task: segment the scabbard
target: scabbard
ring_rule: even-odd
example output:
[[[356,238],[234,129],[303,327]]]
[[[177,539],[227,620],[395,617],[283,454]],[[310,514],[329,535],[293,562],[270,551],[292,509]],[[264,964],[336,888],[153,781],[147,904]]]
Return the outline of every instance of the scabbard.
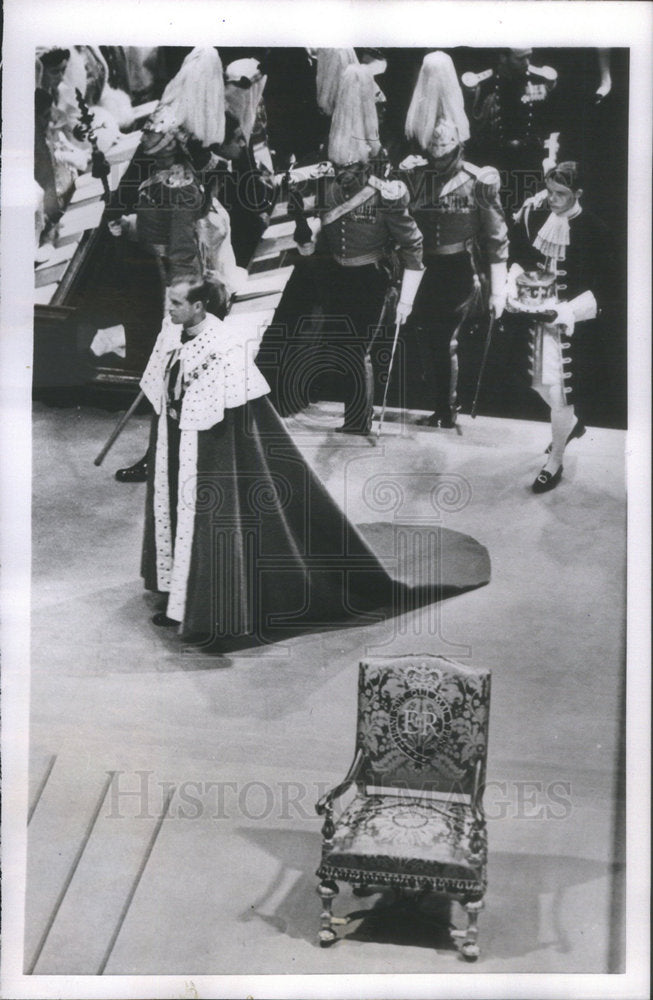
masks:
[[[490,312],[488,328],[485,340],[484,350],[478,377],[475,395],[470,414],[473,420],[476,416],[477,408],[483,378],[488,356],[492,338],[494,325],[496,317],[493,308]]]

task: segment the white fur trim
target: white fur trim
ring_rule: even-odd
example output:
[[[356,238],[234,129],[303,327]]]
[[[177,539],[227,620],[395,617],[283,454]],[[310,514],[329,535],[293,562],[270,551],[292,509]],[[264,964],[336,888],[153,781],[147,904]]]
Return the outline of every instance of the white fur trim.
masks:
[[[191,560],[196,504],[198,436],[196,431],[182,431],[179,452],[179,467],[177,509],[177,524],[174,551],[174,559],[170,581],[170,589],[166,614],[171,618],[183,622],[185,610],[188,579]]]

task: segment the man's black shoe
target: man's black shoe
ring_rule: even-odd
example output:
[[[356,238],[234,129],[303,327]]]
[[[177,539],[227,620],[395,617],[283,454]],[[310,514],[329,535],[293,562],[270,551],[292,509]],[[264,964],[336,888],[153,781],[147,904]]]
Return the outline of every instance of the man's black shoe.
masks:
[[[416,422],[416,426],[440,427],[446,429],[450,429],[455,427],[455,419],[450,413],[440,414],[434,413],[429,416],[419,418]]]
[[[127,483],[135,483],[147,481],[148,473],[148,456],[146,455],[133,465],[116,471],[115,478],[118,482]]]
[[[180,625],[179,621],[169,618],[162,610],[153,616],[151,620],[154,625],[161,627],[175,627]]]

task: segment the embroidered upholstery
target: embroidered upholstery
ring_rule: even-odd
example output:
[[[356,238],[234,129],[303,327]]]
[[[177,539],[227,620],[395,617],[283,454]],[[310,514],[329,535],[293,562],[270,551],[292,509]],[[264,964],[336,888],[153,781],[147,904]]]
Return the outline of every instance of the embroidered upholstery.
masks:
[[[485,888],[485,870],[486,838],[484,830],[478,831],[469,805],[424,799],[415,800],[406,796],[375,795],[357,796],[338,820],[332,844],[325,849],[320,874],[349,881],[372,882],[383,885],[403,885],[414,888],[482,894]]]
[[[329,945],[336,937],[332,926],[331,905],[339,880],[359,885],[388,886],[403,890],[427,890],[455,896],[465,904],[470,919],[468,930],[455,933],[464,938],[460,948],[465,958],[477,958],[476,919],[486,887],[487,836],[481,798],[486,765],[491,674],[486,670],[476,670],[432,654],[412,654],[407,656],[370,658],[359,665],[356,756],[345,780],[320,800],[315,808],[324,815],[322,860],[317,872],[321,880],[318,890],[324,902],[320,943]],[[334,817],[334,802],[355,783],[356,795],[339,816]]]
[[[445,791],[472,791],[476,761],[484,759],[487,741],[489,690],[489,673],[479,674],[441,657],[410,655],[390,660],[374,659],[361,664],[359,675],[357,746],[365,756],[360,780],[368,784]]]

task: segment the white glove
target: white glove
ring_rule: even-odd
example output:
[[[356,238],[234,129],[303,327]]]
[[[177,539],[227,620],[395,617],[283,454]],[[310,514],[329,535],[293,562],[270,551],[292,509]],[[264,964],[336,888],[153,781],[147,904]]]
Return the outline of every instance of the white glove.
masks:
[[[108,229],[111,235],[115,237],[120,237],[122,234],[122,219],[118,220],[108,222]]]
[[[509,312],[513,312],[517,311],[517,291],[516,280],[518,276],[524,272],[523,267],[515,262],[510,267],[507,277],[507,301],[506,306]]]
[[[558,304],[555,308],[555,317],[552,321],[552,325],[559,326],[563,328],[566,336],[572,337],[576,321],[571,303],[566,302]]]
[[[396,307],[395,318],[395,322],[402,325],[406,322],[412,311],[412,303],[406,303],[399,300]]]
[[[592,292],[588,290],[576,297],[568,303],[573,312],[576,323],[596,318],[598,311],[598,305]]]
[[[405,268],[403,275],[400,294],[396,309],[395,318],[396,323],[403,325],[411,314],[415,297],[425,271]]]
[[[400,163],[398,169],[401,171],[409,171],[428,164],[428,160],[424,157],[420,155],[409,155]]]
[[[602,83],[596,91],[595,96],[597,104],[605,97],[609,94],[612,88],[612,82],[610,78]]]
[[[559,140],[560,132],[555,133],[551,133],[547,140],[543,144],[548,153],[547,157],[543,160],[542,165],[543,174],[546,175],[556,164],[560,145]]]
[[[490,307],[494,313],[495,319],[499,319],[503,312],[506,304],[507,292],[507,262],[498,262],[490,264],[490,284],[491,288],[490,301]]]
[[[587,291],[567,302],[556,305],[556,317],[552,323],[565,327],[566,336],[572,336],[576,323],[595,318],[598,312],[598,306],[592,291]]]
[[[222,157],[218,156],[215,152],[211,151],[209,158],[203,168],[204,171],[211,171],[216,169],[220,163],[220,162],[224,162]]]

